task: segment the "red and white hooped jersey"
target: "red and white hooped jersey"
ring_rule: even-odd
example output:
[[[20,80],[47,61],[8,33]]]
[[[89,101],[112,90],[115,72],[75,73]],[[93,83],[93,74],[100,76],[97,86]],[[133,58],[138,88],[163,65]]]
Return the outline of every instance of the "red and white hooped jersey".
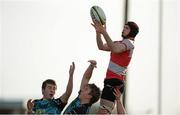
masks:
[[[127,68],[129,64],[133,53],[134,47],[133,41],[128,39],[124,39],[121,41],[115,41],[117,44],[117,42],[121,44],[124,44],[126,47],[126,51],[119,53],[113,53],[111,52],[110,60],[106,75],[106,78],[104,79],[108,79],[115,78],[121,80],[125,80],[125,76],[126,74]]]

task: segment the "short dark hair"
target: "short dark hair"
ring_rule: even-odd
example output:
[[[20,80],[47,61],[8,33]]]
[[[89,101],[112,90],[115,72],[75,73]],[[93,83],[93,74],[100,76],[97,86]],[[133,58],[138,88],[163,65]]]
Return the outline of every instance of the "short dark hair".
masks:
[[[100,88],[99,88],[94,84],[88,84],[91,90],[89,94],[92,96],[91,101],[90,99],[90,104],[94,104],[95,103],[99,100],[100,96]]]
[[[56,82],[55,81],[51,79],[49,79],[45,80],[42,84],[42,89],[46,89],[45,88],[47,84],[51,84],[56,86]]]

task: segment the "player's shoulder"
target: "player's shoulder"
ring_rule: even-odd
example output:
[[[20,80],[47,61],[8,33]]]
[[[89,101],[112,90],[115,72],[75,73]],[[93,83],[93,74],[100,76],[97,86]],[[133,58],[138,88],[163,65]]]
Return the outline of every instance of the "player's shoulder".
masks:
[[[44,103],[43,99],[35,99],[32,101],[36,104]]]
[[[124,39],[123,38],[122,43],[126,45],[128,49],[134,49],[134,41],[133,41],[129,39]]]
[[[122,42],[134,42],[132,40],[128,39],[123,39]]]
[[[63,103],[63,102],[60,97],[59,98],[53,99],[51,100],[57,103]]]
[[[123,41],[121,40],[117,41],[112,41],[115,43],[121,43]]]
[[[35,102],[42,101],[44,100],[42,99],[34,99],[33,101]]]

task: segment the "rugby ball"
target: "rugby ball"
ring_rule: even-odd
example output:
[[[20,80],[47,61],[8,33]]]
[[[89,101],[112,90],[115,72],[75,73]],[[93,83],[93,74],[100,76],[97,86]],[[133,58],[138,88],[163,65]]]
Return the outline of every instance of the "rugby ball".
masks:
[[[106,23],[106,17],[104,12],[102,8],[98,6],[92,6],[90,10],[90,13],[92,20],[95,20],[99,22],[103,25]]]

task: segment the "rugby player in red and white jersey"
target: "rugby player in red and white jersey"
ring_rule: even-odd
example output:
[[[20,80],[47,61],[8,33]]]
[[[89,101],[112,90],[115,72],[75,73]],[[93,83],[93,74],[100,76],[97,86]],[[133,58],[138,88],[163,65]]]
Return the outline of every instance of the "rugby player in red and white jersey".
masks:
[[[121,35],[123,39],[119,41],[113,41],[106,30],[106,23],[105,25],[101,25],[101,24],[94,20],[92,24],[91,25],[95,28],[96,32],[96,39],[97,45],[100,51],[101,50],[110,52],[110,58],[109,65],[107,69],[106,76],[104,80],[104,86],[101,97],[100,104],[100,108],[98,112],[99,113],[111,113],[114,108],[115,104],[115,96],[113,93],[114,89],[119,87],[120,92],[123,93],[125,81],[126,71],[127,73],[127,68],[129,64],[132,57],[133,52],[134,48],[134,42],[135,38],[139,31],[139,29],[138,25],[134,22],[132,22],[130,21],[125,24]],[[106,43],[103,43],[102,37],[103,38],[104,38]],[[121,88],[120,86],[124,85]]]

